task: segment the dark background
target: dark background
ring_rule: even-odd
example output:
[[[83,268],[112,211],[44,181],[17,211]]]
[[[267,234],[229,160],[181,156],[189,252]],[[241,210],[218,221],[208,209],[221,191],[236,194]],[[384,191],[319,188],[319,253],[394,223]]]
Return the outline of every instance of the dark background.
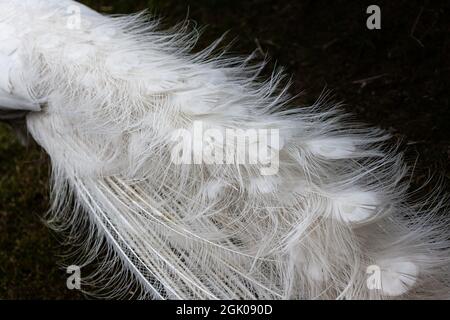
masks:
[[[397,140],[401,140],[409,164],[414,167],[413,186],[420,186],[433,173],[436,181],[443,177],[444,187],[449,192],[450,166],[450,110],[449,106],[450,70],[450,1],[389,1],[299,0],[233,0],[89,1],[83,2],[105,13],[128,13],[148,8],[151,12],[164,17],[163,24],[168,27],[188,16],[200,26],[207,26],[198,46],[199,50],[228,30],[227,40],[236,40],[232,50],[236,54],[248,54],[257,48],[261,55],[268,53],[271,58],[271,64],[285,67],[287,73],[292,74],[294,83],[291,93],[304,92],[298,102],[302,104],[312,103],[325,88],[332,91],[336,101],[344,101],[347,109],[359,119],[373,125],[379,126],[393,133]],[[81,294],[65,289],[66,274],[58,265],[67,249],[60,244],[56,235],[49,231],[40,219],[48,208],[48,163],[45,155],[36,147],[25,148],[19,145],[6,127],[1,124],[0,129],[0,299],[35,298],[41,299],[82,298]],[[382,29],[371,31],[366,28],[366,7],[371,4],[380,5],[382,14]]]

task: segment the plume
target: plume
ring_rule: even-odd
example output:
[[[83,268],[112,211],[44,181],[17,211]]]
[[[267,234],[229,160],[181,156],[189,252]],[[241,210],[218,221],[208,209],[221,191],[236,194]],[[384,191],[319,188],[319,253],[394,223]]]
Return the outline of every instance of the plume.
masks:
[[[192,53],[197,37],[186,22],[162,32],[157,20],[142,13],[128,16],[103,16],[73,0],[0,0],[0,119],[25,119],[28,133],[45,150],[51,161],[51,206],[48,223],[71,241],[80,241],[71,262],[84,267],[97,261],[98,269],[82,283],[91,283],[91,293],[101,297],[129,297],[160,299],[372,299],[395,298],[449,298],[449,235],[446,198],[437,186],[432,194],[419,200],[409,190],[409,171],[397,147],[386,132],[356,123],[325,95],[310,106],[295,106],[282,71],[274,71],[267,80],[260,75],[265,63],[256,63],[253,58],[233,57],[217,51],[220,40],[200,52]]]

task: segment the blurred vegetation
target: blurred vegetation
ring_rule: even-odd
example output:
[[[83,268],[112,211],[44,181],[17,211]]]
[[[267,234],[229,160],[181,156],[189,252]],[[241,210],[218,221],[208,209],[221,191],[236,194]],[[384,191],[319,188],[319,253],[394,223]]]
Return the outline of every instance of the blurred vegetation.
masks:
[[[306,91],[298,103],[310,103],[326,88],[332,89],[336,99],[348,103],[347,109],[356,114],[357,118],[390,131],[407,145],[407,159],[411,165],[415,164],[414,187],[424,182],[430,172],[443,176],[448,184],[450,177],[450,107],[448,90],[450,86],[450,19],[450,3],[446,1],[376,1],[382,10],[382,30],[369,32],[365,26],[366,8],[370,3],[365,1],[285,0],[133,0],[83,0],[87,5],[106,13],[128,13],[146,9],[153,13],[164,17],[163,24],[169,26],[184,19],[187,15],[201,26],[208,25],[198,47],[204,46],[229,30],[228,40],[237,39],[233,51],[240,54],[248,54],[256,48],[262,55],[267,52],[272,59],[271,67],[276,64],[286,67],[287,72],[295,75],[292,92]],[[64,252],[55,235],[42,223],[41,218],[48,208],[48,163],[45,155],[36,147],[21,147],[5,125],[0,125],[0,298],[76,299],[82,297],[79,293],[67,290],[65,286],[66,273],[58,267],[59,255]]]

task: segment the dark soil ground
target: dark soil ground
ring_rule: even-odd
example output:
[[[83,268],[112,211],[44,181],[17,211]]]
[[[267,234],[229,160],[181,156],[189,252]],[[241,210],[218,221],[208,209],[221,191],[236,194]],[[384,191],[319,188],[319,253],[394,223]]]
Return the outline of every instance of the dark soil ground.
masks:
[[[185,18],[189,8],[189,17],[201,26],[207,26],[199,45],[199,49],[229,30],[227,39],[235,41],[233,53],[248,54],[256,49],[262,54],[268,53],[273,64],[284,66],[287,73],[294,75],[292,93],[304,92],[298,103],[307,104],[313,102],[324,89],[332,90],[335,100],[345,102],[347,110],[355,114],[355,118],[390,131],[402,142],[409,164],[415,167],[413,185],[420,186],[430,174],[444,178],[445,189],[449,192],[450,168],[450,94],[450,1],[375,1],[382,9],[382,30],[368,30],[366,25],[368,1],[330,0],[251,0],[241,1],[227,0],[93,1],[82,1],[106,13],[126,13],[148,8],[153,12],[164,17],[166,27]],[[40,220],[48,207],[47,184],[48,166],[46,158],[36,147],[23,148],[19,145],[5,126],[0,126],[0,298],[74,299],[82,298],[82,294],[66,289],[66,272],[58,267],[59,257],[66,250]]]

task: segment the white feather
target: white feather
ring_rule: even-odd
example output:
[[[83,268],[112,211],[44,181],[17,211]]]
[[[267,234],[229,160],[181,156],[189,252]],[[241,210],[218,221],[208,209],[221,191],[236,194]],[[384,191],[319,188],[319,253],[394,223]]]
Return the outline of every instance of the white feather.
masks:
[[[49,154],[52,164],[52,223],[72,239],[85,237],[85,257],[78,262],[83,266],[95,260],[105,246],[108,257],[95,275],[107,278],[106,282],[93,282],[97,289],[109,289],[115,294],[132,292],[131,286],[140,286],[141,298],[256,299],[294,298],[353,299],[401,297],[446,297],[449,291],[449,221],[439,213],[446,207],[444,200],[435,196],[415,204],[408,200],[406,170],[400,155],[386,147],[387,135],[379,130],[350,126],[340,108],[328,106],[323,98],[311,107],[287,109],[291,99],[282,85],[283,75],[277,71],[265,82],[258,82],[261,66],[239,58],[213,57],[214,46],[196,54],[188,53],[197,38],[185,32],[186,26],[167,32],[160,31],[155,22],[147,21],[144,16],[112,17],[103,16],[73,1],[25,0],[0,0],[0,23],[5,27],[0,35],[8,41],[0,43],[0,52],[8,56],[14,46],[14,59],[1,57],[0,108],[30,110],[26,123],[30,134]],[[171,136],[177,130],[191,131],[196,120],[220,131],[244,129],[275,129],[280,131],[280,144],[271,146],[279,156],[279,170],[275,176],[262,176],[259,164],[176,164],[170,159],[177,142]],[[366,269],[374,263],[381,267],[382,290],[372,290],[366,286]],[[81,17],[79,29],[67,28],[69,6],[80,6]],[[114,264],[118,264],[123,272],[107,279]],[[13,36],[7,30],[22,30]],[[402,260],[397,257],[422,257]],[[9,92],[9,81],[15,89]],[[10,79],[4,72],[10,70]]]

